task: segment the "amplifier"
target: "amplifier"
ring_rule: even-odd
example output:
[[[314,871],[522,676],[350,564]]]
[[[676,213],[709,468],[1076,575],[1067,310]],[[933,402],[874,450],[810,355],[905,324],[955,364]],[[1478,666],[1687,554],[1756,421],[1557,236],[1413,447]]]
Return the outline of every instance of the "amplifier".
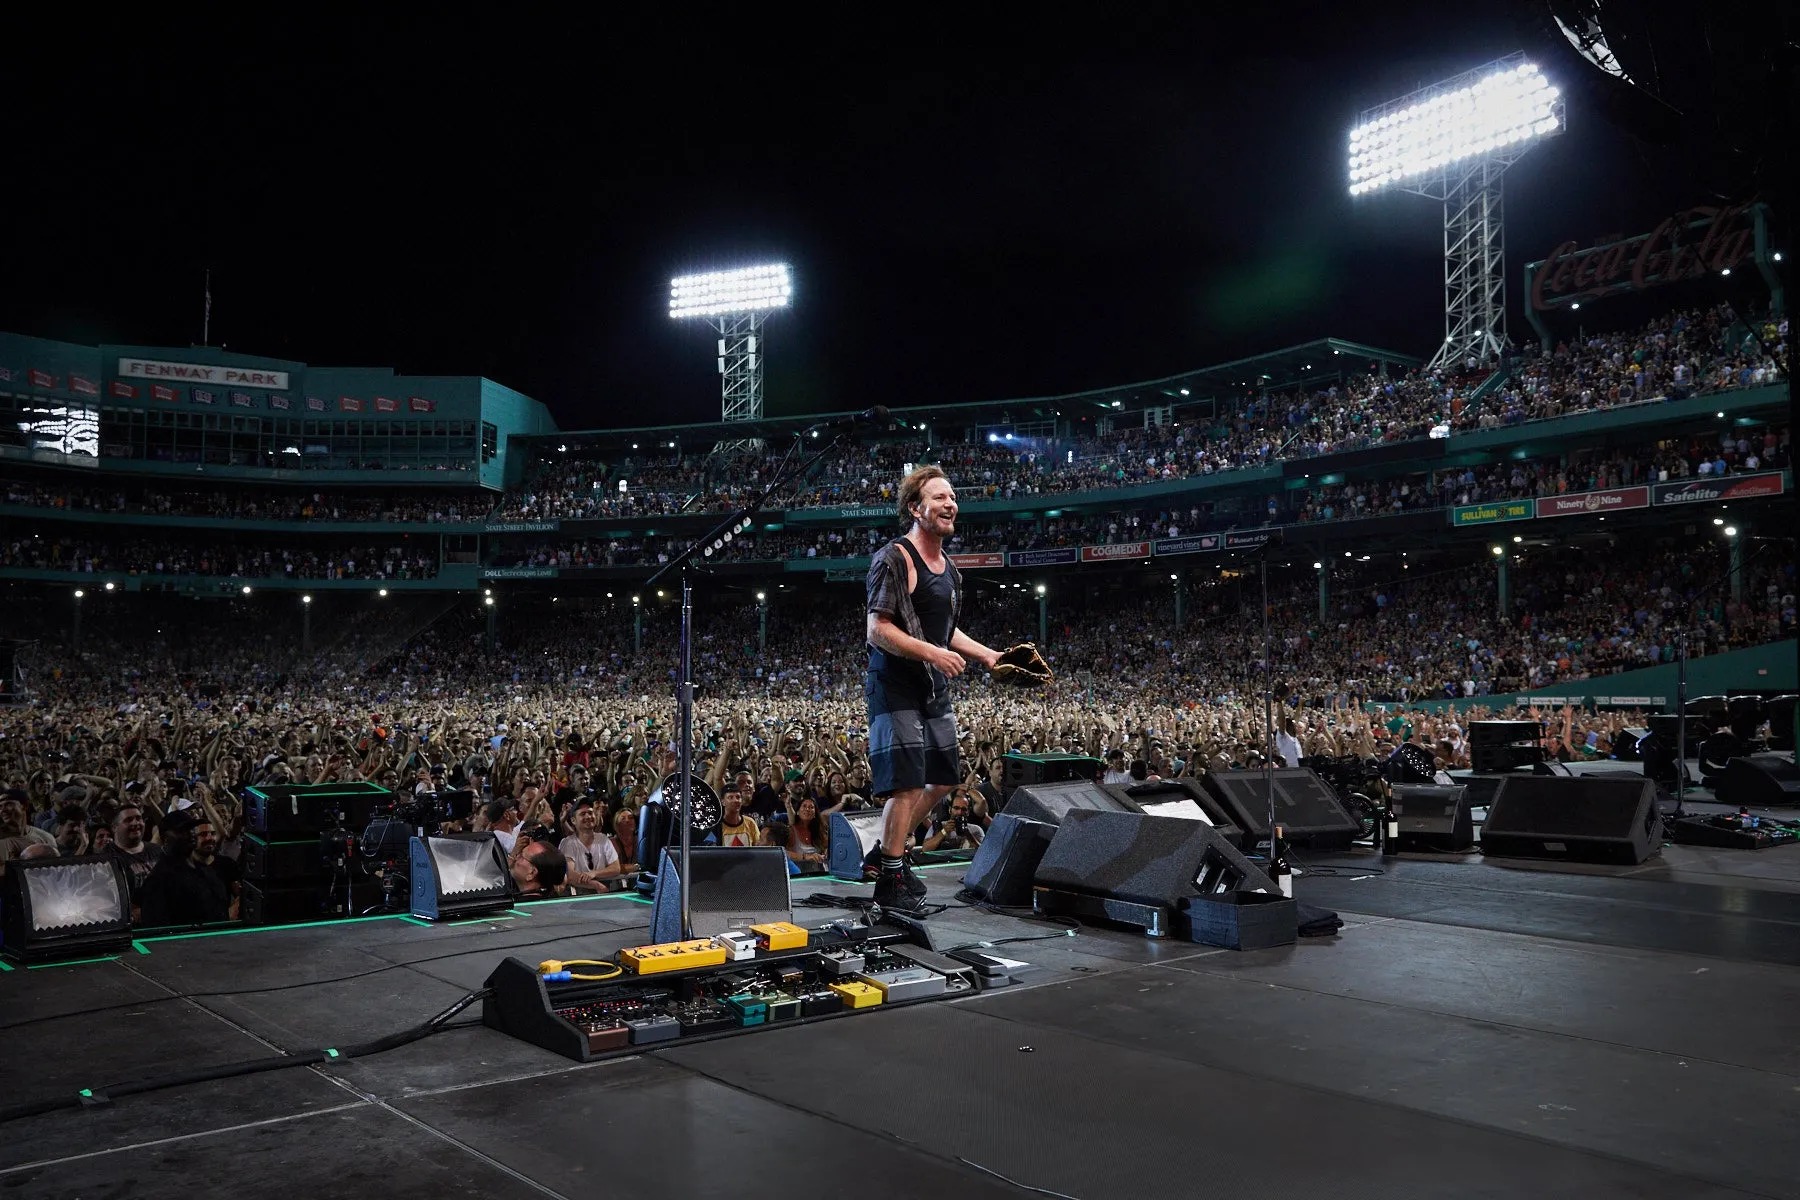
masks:
[[[1097,781],[1106,767],[1102,760],[1086,756],[1062,753],[1024,754],[1013,753],[1003,756],[1002,796],[1008,798],[1017,787],[1081,780]]]
[[[283,881],[317,881],[323,873],[321,841],[318,837],[295,840],[283,840],[248,833],[243,837],[241,862],[244,878],[270,882]]]

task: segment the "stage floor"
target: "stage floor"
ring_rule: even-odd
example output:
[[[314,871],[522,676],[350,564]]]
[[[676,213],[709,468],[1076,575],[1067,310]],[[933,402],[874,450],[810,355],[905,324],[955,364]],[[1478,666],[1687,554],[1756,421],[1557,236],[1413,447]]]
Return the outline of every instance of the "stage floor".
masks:
[[[1296,882],[1300,899],[1340,910],[1342,933],[1274,951],[1236,953],[1105,929],[1008,948],[1040,968],[1031,985],[581,1066],[471,1023],[380,1056],[160,1092],[11,1123],[0,1134],[0,1195],[15,1197],[371,1196],[409,1198],[630,1195],[685,1197],[1188,1197],[1800,1197],[1792,1151],[1800,1119],[1800,846],[1754,853],[1668,848],[1644,867],[1547,870],[1472,856],[1386,858],[1364,851],[1318,858]],[[394,918],[149,941],[120,959],[0,973],[0,1093],[7,1103],[271,1053],[354,1043],[416,1024],[481,984],[500,957],[599,957],[641,940],[650,908],[622,896],[523,906],[510,918],[434,927]],[[940,945],[1047,931],[1040,923],[956,907],[931,920]],[[935,899],[950,899],[961,867],[928,869]],[[867,890],[797,879],[793,894]],[[797,907],[798,922],[821,926],[833,911]]]

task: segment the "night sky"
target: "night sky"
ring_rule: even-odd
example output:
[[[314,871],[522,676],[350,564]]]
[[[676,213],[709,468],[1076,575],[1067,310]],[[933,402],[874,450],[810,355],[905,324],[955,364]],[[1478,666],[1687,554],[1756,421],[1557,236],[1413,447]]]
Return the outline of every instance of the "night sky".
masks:
[[[1357,111],[1524,46],[1507,4],[1256,6],[1254,30],[1207,12],[1134,10],[1128,18],[1020,17],[1013,25],[920,13],[888,25],[765,25],[750,7],[726,17],[594,15],[535,29],[390,25],[149,28],[11,56],[0,329],[66,339],[180,346],[200,341],[202,271],[212,267],[214,345],[326,365],[387,365],[409,374],[484,374],[545,401],[565,428],[716,419],[718,398],[709,330],[664,316],[669,275],[781,257],[796,269],[796,304],[769,324],[768,411],[778,413],[1042,395],[1146,379],[1330,334],[1426,356],[1442,335],[1439,206],[1399,192],[1351,200],[1344,186],[1344,136]],[[1571,98],[1568,133],[1536,149],[1507,175],[1508,281],[1518,339],[1518,267],[1564,238],[1643,229],[1677,207],[1745,193],[1740,171],[1637,142]]]

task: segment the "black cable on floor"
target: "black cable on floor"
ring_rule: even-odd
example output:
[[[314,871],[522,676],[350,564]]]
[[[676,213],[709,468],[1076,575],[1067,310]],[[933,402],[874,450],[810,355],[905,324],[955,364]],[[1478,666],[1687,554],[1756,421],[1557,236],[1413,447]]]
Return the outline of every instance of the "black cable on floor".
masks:
[[[0,1032],[44,1022],[137,1008],[179,1000],[194,1000],[269,993],[357,980],[399,968],[408,967],[484,952],[478,949],[463,950],[402,962],[392,963],[347,975],[280,985],[207,992],[178,993],[115,1004],[48,1014],[0,1024]],[[507,951],[520,950],[593,934],[565,933],[503,947]],[[599,931],[604,934],[648,930],[649,925]]]
[[[65,1109],[105,1106],[122,1097],[189,1085],[379,1054],[415,1042],[442,1030],[452,1017],[491,994],[485,989],[466,994],[444,1011],[414,1027],[367,1042],[342,1048],[322,1048],[229,1063],[170,1075],[123,1081],[97,1088],[83,1089],[75,1094],[0,1108],[0,1124]]]

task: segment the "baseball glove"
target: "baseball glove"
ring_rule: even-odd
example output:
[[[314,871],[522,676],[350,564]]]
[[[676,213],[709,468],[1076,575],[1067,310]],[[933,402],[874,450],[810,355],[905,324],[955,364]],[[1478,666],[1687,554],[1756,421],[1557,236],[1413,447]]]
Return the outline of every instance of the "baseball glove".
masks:
[[[1021,643],[1008,648],[1000,654],[991,672],[992,676],[996,682],[1024,687],[1036,687],[1052,682],[1054,678],[1053,671],[1033,643]]]

